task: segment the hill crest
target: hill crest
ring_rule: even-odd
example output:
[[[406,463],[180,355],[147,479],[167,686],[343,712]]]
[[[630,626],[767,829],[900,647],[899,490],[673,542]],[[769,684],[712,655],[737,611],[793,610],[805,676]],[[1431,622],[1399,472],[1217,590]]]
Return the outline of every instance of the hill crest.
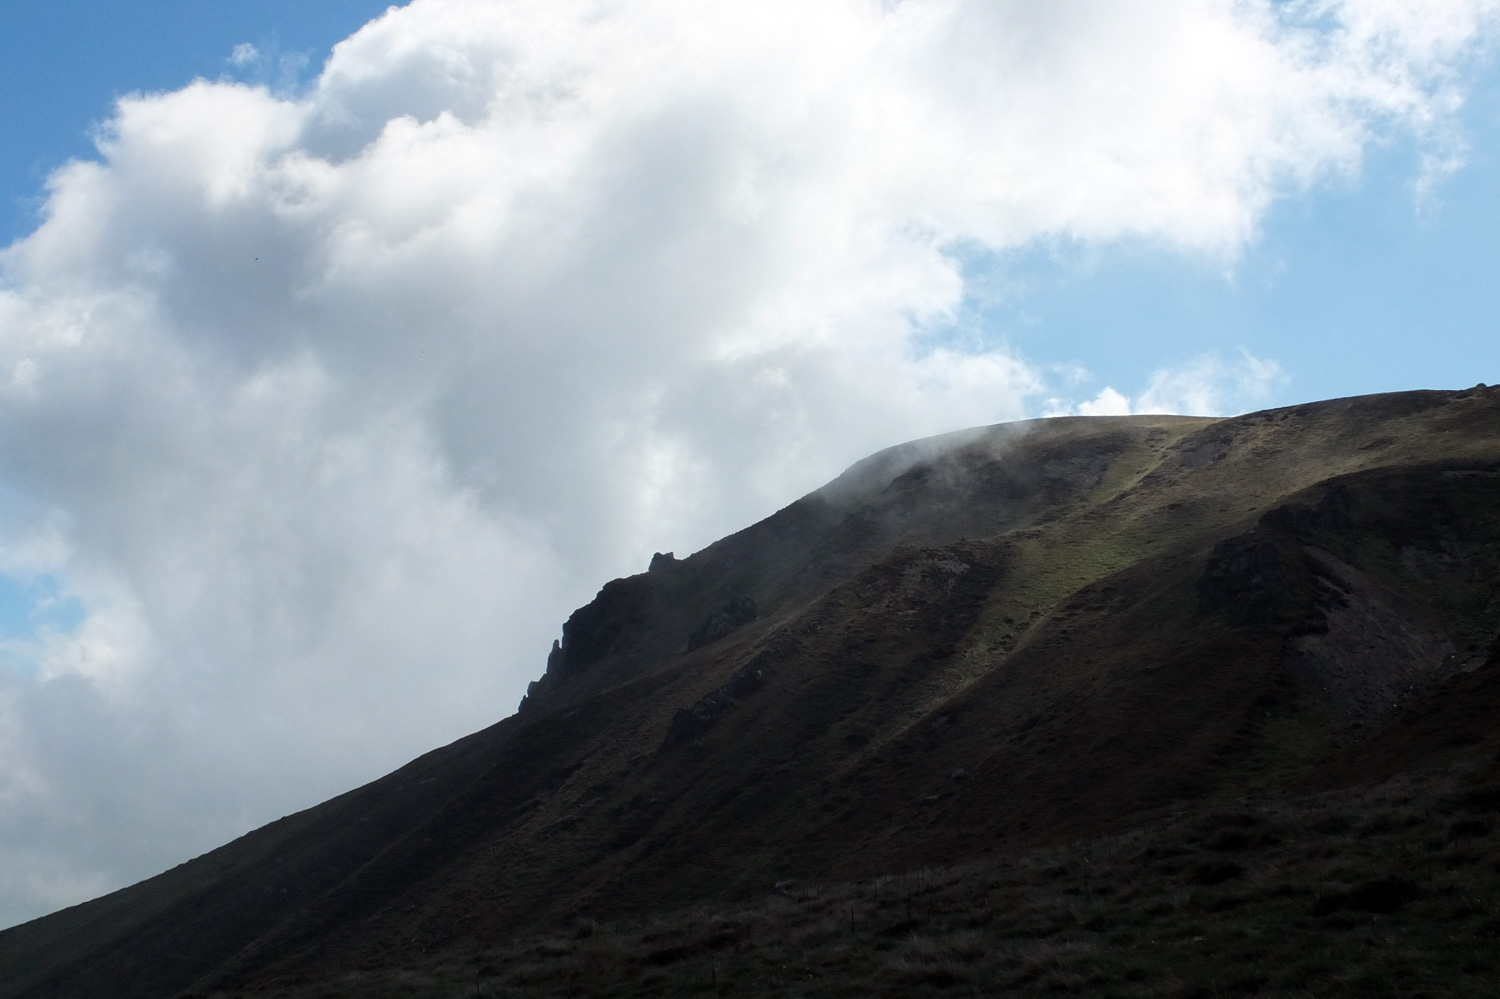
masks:
[[[753,896],[778,883],[859,878],[1124,829],[1198,802],[1313,788],[1331,772],[1367,779],[1443,756],[1435,738],[1384,762],[1374,738],[1396,711],[1489,673],[1500,616],[1500,391],[1483,388],[1335,400],[1229,418],[1065,418],[965,431],[882,451],[772,516],[683,559],[657,558],[648,572],[610,582],[563,626],[563,637],[517,715],[424,756],[383,779],[264,828],[147,882],[0,934],[1,996],[139,995],[235,987],[467,947],[533,925]]]

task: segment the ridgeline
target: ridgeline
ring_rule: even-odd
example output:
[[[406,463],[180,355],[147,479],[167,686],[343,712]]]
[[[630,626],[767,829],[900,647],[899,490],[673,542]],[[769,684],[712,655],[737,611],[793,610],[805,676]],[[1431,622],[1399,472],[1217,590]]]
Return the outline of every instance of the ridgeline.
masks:
[[[0,933],[0,999],[609,995],[1491,995],[1500,974],[1500,388],[1334,400],[1229,418],[1052,418],[967,431],[887,449],[771,517],[686,558],[659,555],[646,573],[611,582],[572,616],[518,713],[373,782],[127,889]]]

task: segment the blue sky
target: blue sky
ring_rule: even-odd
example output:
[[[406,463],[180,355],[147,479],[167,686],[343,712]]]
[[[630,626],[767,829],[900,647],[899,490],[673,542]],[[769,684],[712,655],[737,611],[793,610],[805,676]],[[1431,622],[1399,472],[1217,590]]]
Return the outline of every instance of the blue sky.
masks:
[[[42,186],[50,172],[69,158],[95,155],[91,135],[94,125],[110,116],[115,98],[132,92],[176,89],[197,76],[213,79],[233,70],[228,61],[235,46],[246,42],[279,55],[307,55],[309,72],[316,72],[331,46],[386,9],[389,4],[348,0],[238,2],[234,0],[162,0],[153,3],[71,2],[7,4],[0,36],[0,133],[5,136],[4,156],[0,158],[0,190],[3,194],[0,240],[9,241],[33,229]]]
[[[1047,414],[1164,411],[1224,414],[1327,397],[1500,381],[1500,0],[1324,0],[1256,5],[1205,0],[907,0],[899,5],[793,0],[703,6],[699,0],[421,0],[386,14],[383,3],[11,3],[0,19],[0,524],[0,926],[149,875],[273,817],[314,803],[511,712],[567,616],[607,579],[643,570],[652,551],[690,552],[779,508],[879,447],[966,426]],[[1418,195],[1424,160],[1462,145],[1461,165]],[[118,141],[102,154],[90,138],[102,123]]]
[[[1463,120],[1469,147],[1463,166],[1423,196],[1416,189],[1423,170],[1413,143],[1399,140],[1372,152],[1357,177],[1335,179],[1279,200],[1240,259],[1229,265],[1136,244],[1089,252],[1036,248],[1010,264],[1025,289],[1017,300],[984,314],[986,329],[1007,332],[1015,345],[1042,363],[1078,363],[1127,392],[1144,384],[1156,367],[1184,362],[1199,352],[1245,350],[1277,361],[1288,376],[1265,405],[1419,388],[1459,388],[1500,380],[1500,148],[1500,75],[1492,63],[1476,81]]]

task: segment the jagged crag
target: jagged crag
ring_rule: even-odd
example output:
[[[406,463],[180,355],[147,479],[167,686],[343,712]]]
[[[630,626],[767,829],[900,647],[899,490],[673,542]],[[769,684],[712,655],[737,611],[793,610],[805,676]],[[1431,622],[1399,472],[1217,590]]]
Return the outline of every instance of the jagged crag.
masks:
[[[0,997],[784,994],[1493,994],[1500,926],[1494,819],[1500,800],[1500,390],[1480,388],[1335,400],[1225,419],[1153,417],[1057,419],[996,426],[908,444],[878,454],[780,512],[685,559],[657,555],[647,573],[611,582],[572,616],[518,713],[371,784],[270,825],[139,885],[0,933]]]

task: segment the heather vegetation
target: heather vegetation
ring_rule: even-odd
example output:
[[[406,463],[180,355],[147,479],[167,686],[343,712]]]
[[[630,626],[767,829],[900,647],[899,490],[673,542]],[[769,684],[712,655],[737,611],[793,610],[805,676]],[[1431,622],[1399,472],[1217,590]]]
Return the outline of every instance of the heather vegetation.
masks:
[[[1177,996],[1493,994],[1500,775],[1500,390],[1481,388],[1331,401],[1222,420],[1156,417],[1045,420],[972,431],[883,451],[773,516],[685,558],[659,556],[645,573],[611,582],[570,618],[519,713],[388,775],[126,890],[0,934],[0,999],[227,997],[1020,994]]]
[[[1500,766],[1401,777],[1372,786],[1287,800],[1227,802],[1161,818],[1118,835],[844,884],[786,884],[746,904],[696,907],[642,918],[600,922],[581,915],[563,925],[433,960],[350,970],[323,980],[273,982],[250,992],[214,993],[214,999],[272,995],[286,999],[397,999],[403,997],[803,996],[807,997],[1015,995],[1208,997],[1223,996],[1492,996],[1500,974],[1500,782]]]

